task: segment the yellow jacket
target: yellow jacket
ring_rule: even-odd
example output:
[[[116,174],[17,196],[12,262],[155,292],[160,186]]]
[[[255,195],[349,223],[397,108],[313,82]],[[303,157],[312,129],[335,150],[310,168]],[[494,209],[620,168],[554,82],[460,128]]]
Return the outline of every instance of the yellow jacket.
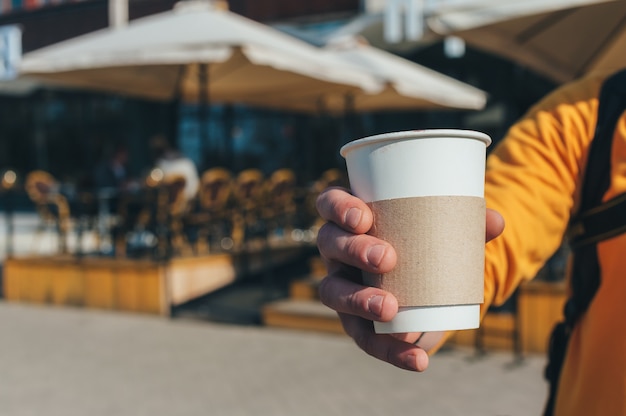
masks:
[[[559,88],[535,106],[509,130],[505,139],[498,144],[488,158],[485,195],[488,207],[498,210],[505,218],[506,226],[503,235],[486,245],[485,301],[483,314],[489,304],[502,304],[522,281],[533,278],[544,263],[559,247],[571,215],[576,212],[589,147],[596,125],[599,90],[606,73],[591,76]],[[598,254],[601,270],[601,284],[587,312],[579,322],[572,335],[560,380],[555,415],[626,415],[626,233],[598,244]],[[626,191],[626,114],[618,122],[613,141],[610,188],[604,196],[604,201]]]

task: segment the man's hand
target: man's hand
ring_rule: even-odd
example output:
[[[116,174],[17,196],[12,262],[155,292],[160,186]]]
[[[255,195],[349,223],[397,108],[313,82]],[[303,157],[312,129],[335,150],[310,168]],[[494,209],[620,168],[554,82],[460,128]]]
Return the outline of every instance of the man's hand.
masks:
[[[373,216],[368,206],[362,201],[340,188],[329,188],[320,194],[317,200],[317,211],[327,222],[320,230],[318,236],[318,247],[328,269],[328,275],[322,282],[319,290],[321,300],[324,304],[337,311],[346,333],[353,338],[359,347],[370,355],[404,369],[423,372],[428,366],[428,356],[426,352],[414,344],[422,333],[392,334],[392,335],[374,333],[372,321],[391,321],[398,311],[398,303],[393,295],[380,289],[361,285],[361,270],[376,273],[385,273],[391,271],[396,263],[396,252],[390,244],[366,234],[373,224]],[[486,219],[486,242],[500,235],[504,227],[504,221],[498,212],[488,209]]]

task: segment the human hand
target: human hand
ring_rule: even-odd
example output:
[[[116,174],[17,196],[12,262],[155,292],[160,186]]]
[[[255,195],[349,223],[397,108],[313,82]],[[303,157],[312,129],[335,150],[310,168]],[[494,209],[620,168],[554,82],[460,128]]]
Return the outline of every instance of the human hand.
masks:
[[[321,283],[319,290],[320,298],[323,303],[337,312],[344,329],[360,348],[370,355],[404,369],[423,372],[428,366],[428,353],[416,345],[422,333],[390,334],[375,334],[372,321],[386,322],[392,320],[398,310],[398,302],[392,294],[377,288],[361,285],[361,270],[373,273],[386,273],[392,270],[396,263],[396,252],[390,244],[367,234],[373,223],[373,214],[364,202],[348,193],[345,189],[335,187],[327,189],[320,194],[316,204],[318,212],[327,222],[318,232],[318,249],[327,266],[328,274]],[[504,221],[500,214],[488,208],[486,218],[486,242],[500,235],[504,227]]]

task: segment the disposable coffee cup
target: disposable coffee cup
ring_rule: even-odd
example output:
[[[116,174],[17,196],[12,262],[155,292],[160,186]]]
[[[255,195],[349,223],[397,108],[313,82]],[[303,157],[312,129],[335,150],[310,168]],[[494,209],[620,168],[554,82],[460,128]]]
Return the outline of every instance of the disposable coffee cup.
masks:
[[[390,291],[398,300],[400,310],[391,322],[374,322],[375,332],[383,333],[429,332],[478,328],[481,305],[484,300],[484,270],[485,214],[484,187],[486,148],[492,141],[485,133],[466,130],[439,129],[396,132],[363,138],[344,145],[340,151],[346,162],[352,192],[369,205],[374,215],[374,225],[369,233],[390,243],[396,251],[398,260],[396,266],[390,273],[382,274],[363,273],[364,284]]]

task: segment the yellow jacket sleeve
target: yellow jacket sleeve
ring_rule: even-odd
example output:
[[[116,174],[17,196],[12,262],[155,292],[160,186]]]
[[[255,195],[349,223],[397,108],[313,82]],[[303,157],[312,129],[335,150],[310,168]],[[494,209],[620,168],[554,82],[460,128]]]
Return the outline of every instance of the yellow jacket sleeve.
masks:
[[[489,306],[502,304],[522,281],[532,279],[543,265],[560,246],[569,220],[577,205],[579,185],[586,160],[587,151],[595,128],[598,101],[597,97],[604,75],[582,80],[557,89],[536,105],[518,122],[512,126],[506,136],[493,150],[488,158],[486,176],[485,195],[488,207],[499,211],[505,219],[505,229],[502,235],[486,245],[484,314]]]

